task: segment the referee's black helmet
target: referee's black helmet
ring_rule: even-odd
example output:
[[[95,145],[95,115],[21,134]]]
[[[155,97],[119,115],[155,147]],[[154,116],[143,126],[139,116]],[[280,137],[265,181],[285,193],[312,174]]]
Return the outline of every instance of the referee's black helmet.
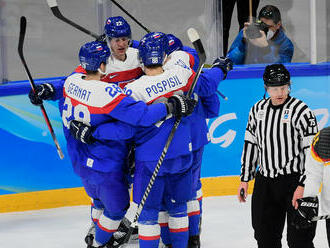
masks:
[[[285,85],[290,84],[290,74],[283,64],[274,64],[266,66],[263,76],[264,83],[266,87],[273,86],[281,86]]]

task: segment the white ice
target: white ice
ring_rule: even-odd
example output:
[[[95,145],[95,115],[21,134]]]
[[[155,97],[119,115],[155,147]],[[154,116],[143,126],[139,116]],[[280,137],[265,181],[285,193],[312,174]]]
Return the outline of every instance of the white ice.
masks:
[[[84,248],[86,246],[83,240],[90,222],[89,217],[90,206],[76,206],[41,210],[9,213],[4,213],[0,214],[0,248]],[[256,248],[257,246],[253,236],[250,217],[250,194],[246,204],[238,203],[236,196],[208,197],[203,200],[202,244],[202,247],[213,248]],[[327,243],[325,225],[324,221],[319,221],[314,244],[318,248],[327,248]],[[287,248],[284,232],[282,242],[283,248]],[[137,245],[130,245],[129,247],[137,247]]]

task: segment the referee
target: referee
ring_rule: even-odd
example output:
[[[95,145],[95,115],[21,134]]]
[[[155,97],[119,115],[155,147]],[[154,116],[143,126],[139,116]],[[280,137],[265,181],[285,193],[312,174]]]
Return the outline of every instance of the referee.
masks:
[[[291,204],[293,194],[298,185],[303,183],[304,164],[306,152],[310,145],[314,136],[318,131],[316,119],[314,115],[307,105],[300,100],[290,96],[290,75],[287,69],[281,64],[273,64],[266,66],[263,77],[265,88],[270,97],[259,101],[251,108],[245,134],[245,141],[241,161],[241,181],[238,191],[239,202],[245,202],[248,188],[248,182],[255,178],[255,182],[252,197],[252,223],[255,238],[259,248],[280,248],[285,219],[287,216],[287,243],[290,248],[314,248],[313,239],[315,235],[316,223],[311,228],[298,230],[291,224],[295,210]]]

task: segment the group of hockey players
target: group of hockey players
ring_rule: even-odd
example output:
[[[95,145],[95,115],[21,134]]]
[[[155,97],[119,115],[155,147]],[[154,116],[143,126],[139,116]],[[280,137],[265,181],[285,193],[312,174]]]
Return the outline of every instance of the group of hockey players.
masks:
[[[192,86],[199,63],[198,53],[193,49],[182,45],[181,41],[173,35],[160,32],[150,32],[139,41],[132,42],[130,26],[124,18],[119,16],[107,18],[104,29],[105,39],[89,42],[81,46],[79,53],[80,66],[62,82],[56,85],[46,84],[37,85],[35,92],[29,92],[30,101],[37,106],[45,100],[59,100],[59,105],[67,147],[74,171],[80,178],[87,194],[92,198],[91,211],[92,226],[85,240],[88,248],[121,246],[131,234],[130,230],[139,204],[150,181],[155,180],[144,204],[137,223],[139,246],[143,248],[158,247],[161,239],[164,247],[187,248],[200,247],[200,228],[202,205],[200,174],[203,148],[209,141],[206,119],[218,116],[220,103],[217,94],[218,85],[232,68],[232,62],[226,57],[217,58],[210,69],[199,75],[191,97],[188,93]],[[181,120],[156,177],[152,176],[174,124],[177,119]],[[133,183],[133,202],[130,203],[129,190]]]

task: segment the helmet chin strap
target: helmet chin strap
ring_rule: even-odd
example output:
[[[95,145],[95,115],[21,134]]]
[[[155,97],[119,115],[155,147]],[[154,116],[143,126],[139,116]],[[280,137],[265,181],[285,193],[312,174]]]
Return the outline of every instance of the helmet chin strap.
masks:
[[[101,70],[99,67],[97,71],[102,75],[106,75],[106,73],[102,71]]]

